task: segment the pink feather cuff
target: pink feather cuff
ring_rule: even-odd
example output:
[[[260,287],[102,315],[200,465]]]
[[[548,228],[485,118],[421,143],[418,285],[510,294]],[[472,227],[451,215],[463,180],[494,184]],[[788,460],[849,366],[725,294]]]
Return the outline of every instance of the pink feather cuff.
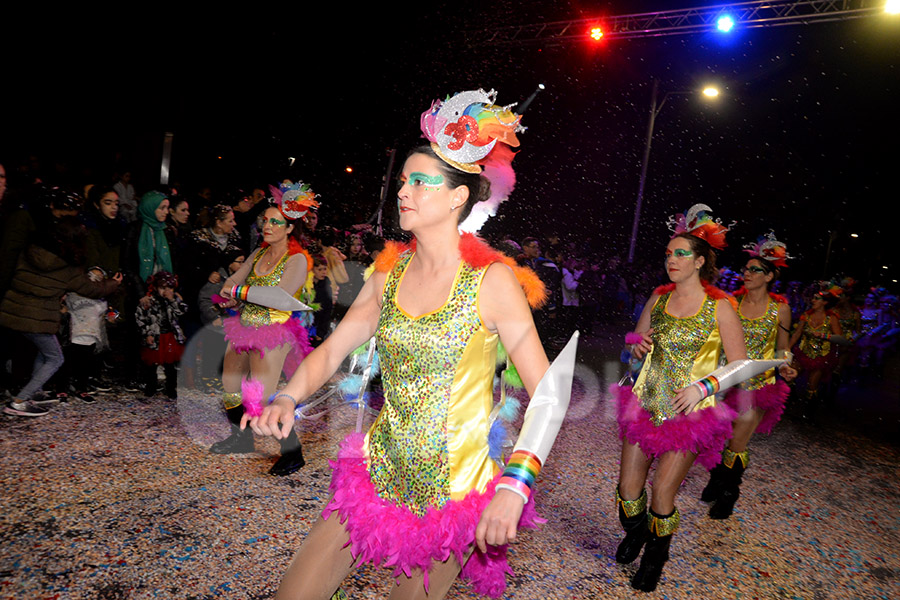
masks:
[[[336,511],[348,534],[351,553],[356,561],[392,568],[394,577],[409,576],[416,570],[423,572],[426,591],[428,587],[428,574],[433,564],[445,561],[452,555],[461,563],[474,542],[476,528],[481,514],[493,496],[498,477],[491,481],[483,493],[473,490],[462,500],[447,502],[442,508],[430,508],[424,517],[419,517],[406,508],[380,497],[375,490],[368,475],[367,461],[363,448],[364,434],[352,433],[343,440],[336,460],[330,462],[333,472],[330,488],[333,498],[321,515],[326,519]],[[506,587],[505,575],[512,572],[506,561],[507,545],[495,547],[491,546],[486,554],[476,549],[462,568],[461,576],[469,580],[477,593],[498,598]],[[533,501],[525,505],[519,524],[519,528],[534,528],[545,521],[537,516]]]
[[[264,386],[261,381],[247,378],[242,380],[242,404],[247,414],[251,417],[257,417],[261,415],[264,408],[263,404]]]
[[[630,332],[625,335],[625,344],[630,345],[637,344],[643,341],[643,337],[641,334],[634,332]]]

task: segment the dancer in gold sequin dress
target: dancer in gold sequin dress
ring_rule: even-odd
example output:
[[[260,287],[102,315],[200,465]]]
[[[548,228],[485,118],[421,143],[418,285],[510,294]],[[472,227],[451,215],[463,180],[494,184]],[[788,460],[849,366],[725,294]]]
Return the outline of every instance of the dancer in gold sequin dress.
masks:
[[[820,404],[819,389],[820,384],[828,382],[831,372],[835,367],[837,358],[836,345],[830,341],[833,336],[842,336],[839,316],[830,309],[836,299],[828,290],[822,290],[814,295],[811,304],[811,308],[801,315],[789,343],[800,367],[802,375],[806,378],[806,388],[804,400],[804,417],[810,420]]]
[[[730,433],[734,412],[717,402],[714,393],[717,389],[701,392],[695,383],[716,370],[724,351],[729,361],[745,359],[746,354],[739,320],[728,296],[706,282],[716,280],[715,257],[710,241],[723,248],[725,228],[700,209],[709,210],[703,205],[697,205],[687,212],[666,249],[666,267],[671,283],[654,291],[644,308],[634,333],[629,334],[633,355],[645,362],[633,388],[618,388],[618,417],[623,445],[619,481],[616,496],[619,517],[626,534],[617,549],[616,560],[621,563],[632,563],[644,548],[640,566],[632,581],[632,587],[642,591],[655,590],[669,554],[669,546],[680,520],[674,499],[684,478],[695,460],[709,467],[713,465]],[[644,486],[653,460],[658,459],[650,503]]]
[[[376,268],[336,330],[310,354],[284,390],[259,418],[248,420],[255,431],[280,437],[291,426],[295,407],[328,380],[349,353],[375,334],[382,363],[385,405],[366,435],[352,433],[344,442],[333,466],[332,495],[322,516],[311,529],[284,578],[276,598],[329,598],[357,561],[393,568],[395,580],[390,598],[442,598],[461,571],[478,592],[498,597],[505,587],[506,545],[516,537],[518,528],[536,522],[529,496],[501,483],[509,470],[491,459],[488,440],[496,349],[501,340],[530,394],[549,367],[526,298],[537,299],[545,292],[536,276],[457,228],[474,205],[489,199],[493,183],[475,162],[452,161],[435,144],[414,149],[403,165],[398,200],[401,228],[415,235],[414,247],[403,249],[391,244],[377,257]],[[504,119],[510,112],[472,100],[473,114],[495,113]],[[515,144],[516,119],[509,127],[496,123],[506,142]],[[473,116],[469,131],[480,131]]]
[[[784,381],[777,380],[774,368],[729,391],[724,400],[739,414],[733,425],[733,434],[722,454],[722,461],[712,469],[710,479],[701,496],[702,501],[712,503],[708,515],[715,520],[729,518],[739,495],[744,471],[749,464],[748,443],[754,433],[770,433],[782,415],[790,390],[785,381],[791,381],[798,373],[788,365],[784,365],[778,369]],[[743,270],[744,287],[736,293],[739,303],[738,312],[749,357],[753,359],[772,359],[777,354],[783,355],[788,351],[791,313],[787,299],[769,291],[789,257],[784,244],[776,239],[773,232],[744,247],[751,256]]]
[[[263,401],[274,393],[281,373],[289,356],[294,354],[294,361],[301,360],[310,350],[307,332],[301,321],[290,313],[244,301],[240,306],[240,315],[225,320],[225,330],[228,343],[223,368],[224,407],[232,426],[231,436],[210,446],[210,451],[219,454],[252,452],[254,448],[252,432],[239,427],[246,403]],[[311,262],[308,255],[291,235],[296,231],[295,226],[278,206],[272,206],[264,212],[263,245],[224,284],[220,295],[236,304],[235,291],[255,286],[280,287],[292,296],[297,295],[307,280]],[[273,475],[284,476],[295,472],[305,464],[299,439],[293,429],[281,443],[281,455],[270,470]],[[292,375],[295,365],[287,370],[287,376]]]

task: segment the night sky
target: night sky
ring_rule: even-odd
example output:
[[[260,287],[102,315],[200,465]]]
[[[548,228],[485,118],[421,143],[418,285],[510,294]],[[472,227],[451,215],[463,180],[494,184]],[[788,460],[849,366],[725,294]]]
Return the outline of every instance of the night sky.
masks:
[[[659,79],[661,92],[688,90],[715,81],[724,93],[714,103],[689,95],[670,96],[656,121],[637,255],[662,260],[666,217],[701,201],[725,221],[738,220],[722,262],[736,267],[743,259],[739,246],[772,228],[796,256],[789,276],[806,279],[823,276],[830,230],[835,232],[827,270],[882,284],[896,278],[900,263],[890,239],[897,232],[895,173],[900,165],[897,139],[900,132],[900,17],[875,16],[831,23],[737,31],[729,36],[701,35],[503,47],[467,47],[464,34],[509,25],[696,6],[704,2],[504,2],[400,3],[358,11],[297,8],[264,14],[254,8],[190,17],[157,4],[133,18],[116,15],[57,14],[4,23],[1,160],[9,163],[36,154],[49,178],[72,184],[101,179],[123,165],[134,171],[139,187],[156,184],[163,131],[175,133],[172,179],[188,189],[211,184],[217,191],[288,176],[305,180],[322,196],[325,222],[368,217],[376,206],[389,148],[396,148],[399,160],[419,141],[418,118],[434,99],[464,89],[496,88],[500,105],[524,101],[541,82],[547,86],[525,112],[521,151],[515,161],[518,187],[484,233],[521,236],[553,232],[604,255],[627,254],[653,79]]]

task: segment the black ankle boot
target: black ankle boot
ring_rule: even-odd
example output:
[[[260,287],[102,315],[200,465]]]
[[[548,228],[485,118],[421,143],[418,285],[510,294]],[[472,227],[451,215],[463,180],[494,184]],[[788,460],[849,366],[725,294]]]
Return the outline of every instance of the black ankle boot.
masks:
[[[225,410],[231,425],[232,432],[229,437],[213,444],[210,448],[210,453],[221,454],[237,453],[240,454],[254,452],[254,442],[252,430],[248,428],[241,430],[239,426],[244,410],[242,406],[238,406]]]
[[[305,461],[303,457],[301,444],[295,432],[292,429],[288,437],[280,441],[282,452],[281,456],[274,464],[269,472],[271,475],[280,476],[287,476],[297,471],[305,465]]]
[[[701,493],[700,500],[707,503],[714,502],[721,494],[726,468],[720,463],[713,468],[710,472],[710,478],[706,486]]]
[[[637,558],[646,541],[648,534],[646,504],[647,506],[647,495],[645,489],[639,499],[631,501],[622,500],[617,489],[616,494],[619,518],[625,532],[625,536],[618,546],[615,556],[617,562],[623,564],[631,563]]]
[[[631,584],[634,589],[646,592],[650,592],[656,589],[664,566],[669,557],[669,548],[673,533],[677,528],[680,518],[677,508],[672,514],[666,517],[661,517],[651,510],[648,522],[649,534],[639,568],[632,580]]]
[[[729,518],[733,512],[735,504],[740,494],[740,486],[742,482],[742,476],[749,461],[748,452],[735,453],[727,449],[723,456],[723,467],[725,471],[721,494],[711,506],[709,512],[710,518],[720,520]]]

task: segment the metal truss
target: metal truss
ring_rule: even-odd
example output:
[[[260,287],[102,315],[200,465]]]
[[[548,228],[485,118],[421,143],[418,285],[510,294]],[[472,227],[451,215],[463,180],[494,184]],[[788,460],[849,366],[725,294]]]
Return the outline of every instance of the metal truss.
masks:
[[[815,23],[849,19],[867,16],[884,9],[884,0],[819,0],[783,1],[776,0],[746,2],[733,4],[614,16],[495,28],[491,30],[471,30],[465,33],[470,46],[495,45],[520,45],[532,43],[551,44],[589,40],[591,27],[602,27],[603,39],[620,39],[693,34],[715,31],[718,18],[726,14],[733,19],[737,28],[753,28]]]

